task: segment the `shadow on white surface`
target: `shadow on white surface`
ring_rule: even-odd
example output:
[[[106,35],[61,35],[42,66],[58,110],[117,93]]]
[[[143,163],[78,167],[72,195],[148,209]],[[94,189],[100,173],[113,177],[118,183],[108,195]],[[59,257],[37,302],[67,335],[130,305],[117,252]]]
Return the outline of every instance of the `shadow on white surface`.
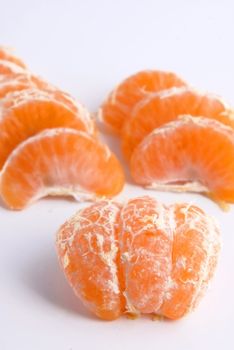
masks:
[[[0,209],[3,210],[8,210],[1,197],[0,198]]]
[[[85,308],[79,299],[77,298],[63,275],[56,257],[52,248],[49,250],[45,246],[43,250],[39,249],[38,251],[38,255],[31,256],[31,261],[22,266],[21,274],[22,282],[26,288],[41,298],[44,304],[45,301],[53,306],[53,307],[62,309],[67,312],[75,314],[88,319],[95,319]]]

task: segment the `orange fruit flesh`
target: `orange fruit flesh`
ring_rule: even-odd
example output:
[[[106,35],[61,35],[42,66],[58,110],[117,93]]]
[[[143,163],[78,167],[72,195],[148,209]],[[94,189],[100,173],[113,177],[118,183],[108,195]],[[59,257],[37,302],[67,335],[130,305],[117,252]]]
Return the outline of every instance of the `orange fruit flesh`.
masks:
[[[53,87],[42,79],[28,72],[23,73],[25,74],[14,74],[4,75],[0,77],[0,97],[1,99],[5,97],[9,93],[15,92],[17,91],[26,90],[32,88],[36,88],[47,91],[53,90]]]
[[[0,47],[0,60],[4,60],[12,62],[19,66],[23,68],[26,68],[26,66],[24,62],[21,59],[14,55],[14,51],[6,47]]]
[[[156,71],[152,71],[148,70],[139,72],[131,76],[125,80],[111,93],[107,99],[103,104],[100,109],[100,117],[115,133],[119,134],[126,120],[128,120],[130,114],[133,108],[141,99],[147,95],[152,92],[157,92],[161,90],[168,89],[175,86],[182,86],[187,85],[180,78],[173,73],[168,72]]]
[[[24,68],[20,66],[13,62],[6,60],[4,60],[0,59],[0,75],[7,75],[18,74],[22,74],[27,73],[27,69]]]
[[[214,120],[203,118],[194,118],[187,116],[180,120],[166,124],[162,127],[157,129],[147,136],[139,146],[135,149],[131,158],[131,173],[136,183],[158,189],[162,188],[183,190],[183,185],[187,189],[193,190],[193,184],[198,183],[198,191],[211,193],[217,199],[229,202],[234,202],[234,130]]]
[[[80,198],[81,195],[86,199],[93,199],[98,196],[113,196],[120,192],[124,184],[124,175],[121,167],[118,161],[108,148],[86,133],[66,128],[52,129],[46,130],[30,138],[18,146],[9,157],[2,170],[1,179],[1,191],[2,199],[9,208],[16,209],[22,209],[39,198],[49,195],[70,195]]]
[[[158,203],[152,198],[145,197],[140,199],[138,198],[130,200],[121,210],[120,230],[119,241],[121,242],[120,247],[123,274],[125,278],[125,289],[124,293],[127,303],[126,307],[128,312],[133,314],[144,313],[155,313],[159,308],[162,303],[169,273],[171,268],[170,264],[171,246],[172,239],[167,210],[162,204]]]
[[[92,133],[94,132],[94,126],[93,122],[88,115],[83,108],[75,110],[75,105],[69,101],[66,103],[67,96],[61,92],[41,91],[34,89],[15,92],[7,95],[7,96],[2,102],[0,107],[2,116],[0,123],[0,139],[1,143],[0,154],[0,168],[3,166],[7,158],[17,145],[28,138],[45,129],[57,127],[68,127]]]
[[[31,82],[18,82],[14,81],[14,82],[8,80],[8,81],[3,84],[0,84],[0,99],[4,98],[7,94],[13,92],[27,89],[33,86]]]
[[[177,319],[183,316],[195,308],[208,287],[208,283],[213,276],[217,263],[220,246],[219,232],[217,227],[212,219],[205,215],[203,211],[194,205],[175,204],[170,209],[175,220],[175,229],[173,233],[171,272],[166,291],[164,300],[158,312],[168,318],[173,319]]]
[[[176,119],[181,115],[188,114],[194,116],[201,116],[217,120],[234,128],[234,120],[230,116],[230,112],[228,106],[219,98],[213,95],[203,94],[189,87],[182,87],[173,89],[149,96],[140,102],[131,113],[131,117],[127,120],[122,131],[122,150],[127,160],[129,160],[135,148],[146,136],[156,128]]]
[[[75,292],[89,309],[99,317],[103,319],[115,319],[123,313],[128,313],[135,315],[146,313],[161,315],[173,319],[178,319],[196,307],[207,287],[208,283],[212,277],[216,266],[220,248],[220,240],[219,231],[213,219],[209,217],[200,209],[195,206],[184,204],[177,204],[167,207],[148,197],[140,197],[131,200],[123,207],[113,202],[101,201],[81,210],[62,226],[57,235],[57,248],[59,260],[67,278]]]
[[[116,265],[118,246],[115,223],[119,214],[119,208],[118,204],[108,201],[105,201],[93,204],[88,208],[82,210],[74,216],[62,226],[57,235],[57,249],[61,264],[68,279],[75,292],[83,301],[88,308],[99,317],[106,320],[113,320],[120,316],[124,309],[124,299],[120,292],[120,288],[118,280],[118,269]]]

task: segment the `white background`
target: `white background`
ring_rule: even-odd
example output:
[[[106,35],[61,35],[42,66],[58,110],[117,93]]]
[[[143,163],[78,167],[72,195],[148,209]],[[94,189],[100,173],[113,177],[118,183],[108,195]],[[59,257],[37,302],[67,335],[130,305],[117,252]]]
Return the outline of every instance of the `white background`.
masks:
[[[153,68],[175,71],[193,85],[223,95],[226,100],[234,104],[234,6],[232,0],[210,1],[127,0],[109,1],[58,1],[0,0],[0,39],[2,44],[13,46],[34,72],[39,74],[76,96],[94,112],[109,90],[125,77],[140,69]],[[234,329],[234,209],[225,214],[214,203],[198,195],[180,195],[161,193],[153,193],[159,199],[169,202],[186,200],[198,204],[220,221],[223,239],[223,250],[216,276],[206,296],[196,311],[182,320],[175,322],[156,322],[143,318],[133,321],[122,318],[113,322],[103,322],[92,317],[74,296],[58,266],[54,245],[55,233],[61,223],[80,206],[75,202],[62,200],[42,200],[23,212],[12,212],[0,207],[0,350],[23,350],[128,349],[221,349],[234,349],[233,333]],[[125,199],[146,192],[141,189],[128,184],[119,198]],[[109,144],[118,153],[118,142],[107,137]]]

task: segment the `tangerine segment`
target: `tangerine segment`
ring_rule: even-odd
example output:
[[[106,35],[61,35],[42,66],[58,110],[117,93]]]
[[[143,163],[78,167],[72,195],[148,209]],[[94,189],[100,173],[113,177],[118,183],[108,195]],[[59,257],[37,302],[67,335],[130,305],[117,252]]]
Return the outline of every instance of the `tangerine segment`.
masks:
[[[13,62],[6,60],[0,59],[0,75],[4,75],[21,74],[26,73],[27,71],[26,69],[20,66]]]
[[[53,90],[52,86],[47,83],[40,78],[27,72],[24,74],[13,74],[0,76],[0,99],[4,98],[9,93],[32,88],[36,88],[44,90]]]
[[[124,175],[120,164],[116,158],[105,145],[101,143],[95,138],[83,132],[67,128],[57,128],[44,131],[28,139],[19,145],[10,155],[2,170],[1,177],[1,194],[4,201],[9,208],[14,209],[22,209],[39,198],[49,195],[71,195],[79,198],[80,194],[85,198],[89,199],[93,199],[97,196],[113,196],[120,192],[124,184]]]
[[[175,204],[170,208],[175,219],[175,224],[172,254],[172,267],[170,279],[166,293],[166,297],[159,311],[159,313],[170,319],[178,319],[194,309],[207,288],[208,284],[214,273],[217,263],[220,247],[220,241],[219,230],[214,220],[206,215],[201,209],[193,205],[181,204]]]
[[[194,116],[203,116],[209,118],[215,119],[234,128],[234,121],[231,117],[231,110],[220,98],[214,95],[201,93],[189,87],[181,87],[172,89],[156,94],[151,94],[139,103],[132,112],[131,117],[126,122],[122,132],[122,150],[127,159],[130,159],[132,153],[135,148],[150,132],[166,123],[177,119],[179,115],[188,114]]]
[[[141,197],[130,200],[122,209],[120,219],[121,222],[119,240],[121,256],[123,274],[125,278],[125,289],[124,294],[126,301],[127,311],[132,314],[145,313],[153,313],[157,312],[162,304],[165,294],[171,269],[171,261],[172,231],[170,227],[170,220],[167,208],[152,198],[148,197]]]
[[[43,91],[36,89],[30,89],[14,92],[7,95],[6,98],[1,101],[0,106],[1,119],[0,122],[0,167],[1,169],[9,155],[19,143],[31,136],[47,128],[62,127],[67,127],[85,131],[91,134],[94,133],[94,123],[85,109],[81,106],[76,105],[69,97],[68,95],[58,91]]]
[[[141,71],[131,76],[125,80],[112,92],[104,103],[101,107],[99,112],[100,118],[118,134],[119,134],[126,120],[128,120],[130,114],[133,108],[143,97],[147,96],[151,92],[156,92],[173,87],[178,86],[182,86],[187,85],[180,78],[173,73],[153,70],[148,70],[144,71]]]
[[[156,129],[149,135],[135,149],[131,158],[131,173],[136,183],[158,189],[181,190],[188,190],[208,193],[218,200],[223,200],[229,202],[234,202],[234,130],[215,120],[199,117],[193,118],[190,116],[185,116],[184,118],[167,124],[160,128]]]
[[[26,66],[24,62],[21,59],[14,55],[14,50],[11,49],[7,47],[1,46],[0,47],[0,60],[4,60],[12,62],[19,66],[23,68],[26,68]]]
[[[8,77],[6,77],[4,76],[5,79],[1,79],[0,82],[0,99],[4,98],[7,94],[13,92],[28,89],[34,86],[31,81],[25,79],[25,81],[23,81],[19,80],[17,76],[14,76],[14,78],[9,80]]]
[[[61,227],[57,235],[57,249],[60,262],[63,270],[77,296],[81,298],[85,305],[95,314],[102,319],[111,320],[115,319],[120,316],[124,309],[124,300],[120,289],[117,262],[118,249],[117,232],[117,222],[119,214],[119,205],[113,202],[107,201],[101,201],[81,210],[77,213]]]

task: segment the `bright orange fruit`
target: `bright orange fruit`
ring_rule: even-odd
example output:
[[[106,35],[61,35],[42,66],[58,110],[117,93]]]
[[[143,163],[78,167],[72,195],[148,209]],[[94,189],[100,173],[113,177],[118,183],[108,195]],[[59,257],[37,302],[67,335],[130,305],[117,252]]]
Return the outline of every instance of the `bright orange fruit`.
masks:
[[[39,198],[49,195],[71,195],[78,198],[94,199],[99,196],[105,196],[110,197],[120,192],[124,184],[124,175],[121,166],[116,158],[105,145],[100,142],[95,138],[83,132],[67,128],[59,128],[53,129],[45,130],[21,143],[11,154],[7,160],[2,170],[1,175],[0,191],[3,200],[8,207],[12,209],[22,209]]]
[[[234,130],[215,120],[204,118],[186,116],[181,119],[174,121],[156,129],[143,140],[135,149],[132,155],[130,165],[131,169],[131,173],[136,183],[145,186],[157,189],[163,189],[183,191],[183,190],[196,191],[211,194],[214,199],[230,202],[234,202]]]
[[[67,127],[85,131],[91,134],[95,133],[95,128],[94,123],[86,109],[75,102],[68,94],[55,90],[42,91],[34,88],[10,93],[1,101],[0,106],[1,119],[0,122],[0,168],[1,168],[9,155],[19,143],[41,131],[48,128],[63,127]]]
[[[77,295],[91,311],[101,318],[110,320],[115,319],[125,312],[134,316],[141,314],[161,315],[173,319],[178,319],[194,309],[197,305],[207,287],[208,283],[212,277],[217,263],[220,247],[219,229],[213,219],[196,206],[187,204],[178,204],[167,206],[159,203],[154,199],[146,196],[136,198],[121,206],[113,202],[101,201],[81,210],[63,225],[58,232],[56,241],[58,254],[61,265],[69,282]]]
[[[234,128],[234,121],[231,110],[219,97],[211,94],[204,94],[192,88],[186,87],[179,88],[175,88],[156,94],[152,94],[140,102],[133,110],[130,117],[126,122],[123,128],[122,135],[122,150],[127,159],[129,160],[134,149],[150,132],[166,123],[177,119],[179,115],[189,114],[193,116],[201,116],[218,120],[219,121]]]
[[[217,263],[220,247],[219,229],[213,219],[205,214],[201,209],[193,205],[181,204],[177,204],[170,207],[171,217],[175,219],[175,228],[173,232],[173,241],[171,253],[171,271],[164,300],[160,308],[159,313],[170,319],[176,319],[184,315],[195,308],[204,294],[208,286],[210,279],[213,277]]]
[[[15,76],[13,76],[12,79],[9,79],[8,76],[4,76],[0,78],[0,99],[4,98],[7,94],[13,92],[31,88],[36,86],[29,80],[25,78],[26,79],[21,79],[22,75]]]
[[[11,61],[5,60],[1,60],[0,58],[0,75],[8,75],[19,74],[23,74],[27,72],[28,71],[24,68]]]
[[[5,60],[11,62],[12,62],[17,65],[23,68],[26,68],[26,66],[24,62],[14,54],[14,50],[11,49],[7,47],[1,46],[0,47],[0,60]]]
[[[24,90],[32,88],[37,88],[43,90],[56,90],[52,86],[40,78],[28,72],[24,73],[26,74],[13,74],[0,76],[0,99],[4,98],[8,93]]]
[[[100,108],[99,113],[99,118],[105,122],[115,133],[119,134],[126,120],[128,120],[130,114],[135,105],[143,98],[152,92],[156,92],[173,87],[186,85],[185,82],[173,73],[153,70],[148,70],[144,71],[141,71],[131,76],[125,80],[118,86],[114,90]]]
[[[119,205],[114,202],[106,201],[100,201],[82,210],[76,214],[60,228],[57,237],[57,248],[62,268],[63,268],[70,283],[78,297],[80,297],[88,308],[98,316],[103,319],[116,319],[124,310],[124,300],[120,290],[118,274],[117,259],[118,252],[117,229],[116,223],[119,215]]]
[[[125,289],[123,293],[126,299],[126,309],[130,314],[149,313],[156,313],[160,307],[164,298],[170,272],[171,268],[171,246],[173,237],[169,219],[168,210],[164,205],[149,197],[134,198],[122,207],[120,218],[119,238],[120,246],[121,262],[125,283]]]

